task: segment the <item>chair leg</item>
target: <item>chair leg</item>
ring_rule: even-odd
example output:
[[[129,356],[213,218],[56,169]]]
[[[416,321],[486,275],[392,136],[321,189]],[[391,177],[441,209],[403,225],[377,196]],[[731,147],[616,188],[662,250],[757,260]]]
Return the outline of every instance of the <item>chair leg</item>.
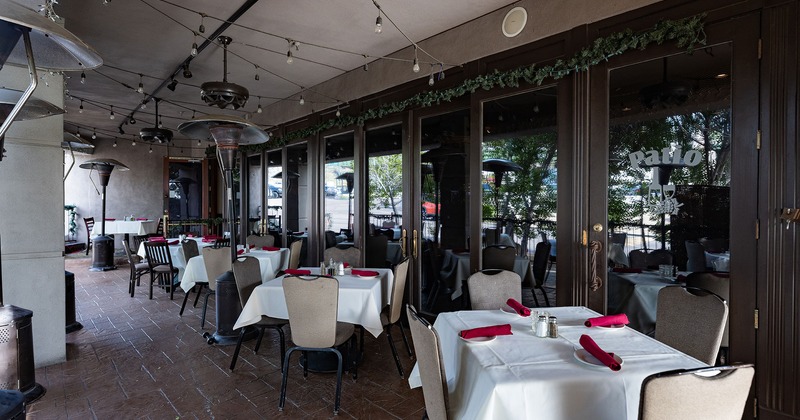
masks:
[[[304,365],[303,363],[304,370],[303,374],[304,378],[307,378],[308,374],[308,363],[309,365],[308,358],[308,352],[306,351],[302,351],[302,355],[304,359]]]
[[[234,370],[238,357],[241,347],[245,333],[248,327],[247,326],[240,328],[240,333],[237,342],[235,350],[233,354],[231,363],[229,369]]]
[[[201,320],[201,329],[204,329],[204,325],[206,316],[207,306],[209,297],[211,294],[210,290],[205,296],[203,310]]]
[[[549,299],[547,295],[546,291],[543,286],[541,286],[539,287],[544,297],[545,302],[546,306],[550,307]]]
[[[190,293],[195,289],[194,285],[191,290],[190,288],[190,291],[186,292],[181,307],[179,314],[179,316],[182,316],[183,313]]]
[[[532,286],[531,290],[535,304],[536,308],[540,306],[536,294],[536,286]]]
[[[158,276],[159,276],[159,274],[155,274],[151,272],[150,278],[149,293],[149,299],[152,300],[153,296],[153,284]]]
[[[412,350],[406,335],[403,327],[402,322],[398,322],[397,324],[401,332],[401,335],[409,355],[409,357],[413,359],[414,357]]]
[[[336,393],[335,398],[334,415],[338,415],[339,410],[340,406],[341,386],[342,381],[343,359],[341,353],[337,350],[333,349],[338,358],[337,375]]]
[[[279,411],[283,411],[285,401],[287,384],[288,380],[288,371],[289,361],[291,354],[296,348],[290,348],[284,357],[282,369],[282,378],[280,394],[279,405]]]
[[[199,300],[199,298],[204,286],[205,285],[201,284],[198,289],[197,292],[197,294],[194,301],[193,307],[196,307]]]
[[[170,291],[170,300],[173,300],[174,296],[175,284],[175,279],[176,275],[172,275],[174,276],[170,276],[170,287],[169,285]]]
[[[364,332],[365,328],[362,326],[360,326],[360,354],[363,354],[364,352]]]
[[[259,328],[259,333],[256,344],[254,349],[254,353],[258,354],[257,353],[260,347],[265,331],[266,327],[263,327]]]
[[[279,334],[280,342],[280,351],[281,369],[285,368],[284,367],[284,358],[286,353],[285,346],[285,335],[283,330],[282,327],[277,327],[279,328],[276,328]]]
[[[396,365],[400,377],[404,379],[404,371],[398,356],[395,344],[391,335],[391,329],[393,324],[389,324],[389,325],[385,327],[385,330]]]

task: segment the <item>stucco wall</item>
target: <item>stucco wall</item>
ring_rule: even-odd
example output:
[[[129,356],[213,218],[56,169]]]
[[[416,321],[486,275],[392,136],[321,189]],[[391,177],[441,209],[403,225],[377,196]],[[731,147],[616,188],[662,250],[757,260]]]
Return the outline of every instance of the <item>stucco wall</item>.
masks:
[[[2,238],[2,264],[4,303],[33,311],[32,323],[35,365],[39,367],[63,361],[66,357],[65,338],[64,235],[64,223],[61,143],[63,118],[59,115],[31,121],[13,123],[6,135],[5,146],[8,155],[0,164],[0,234]],[[42,81],[34,92],[33,97],[46,100],[58,106],[63,106],[63,81],[61,77],[48,75],[45,79],[49,86]],[[22,90],[27,86],[29,79],[27,69],[6,64],[0,74],[0,86]]]

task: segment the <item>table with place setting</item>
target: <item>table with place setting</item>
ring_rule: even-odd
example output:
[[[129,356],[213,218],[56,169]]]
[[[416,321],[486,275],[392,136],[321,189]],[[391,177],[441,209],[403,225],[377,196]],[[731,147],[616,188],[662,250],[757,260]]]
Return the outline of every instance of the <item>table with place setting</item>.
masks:
[[[393,273],[390,269],[376,268],[365,268],[360,270],[348,269],[345,275],[338,275],[334,276],[339,282],[339,302],[337,320],[363,326],[368,332],[377,337],[382,333],[383,327],[380,318],[380,313],[384,306],[388,305],[394,280]],[[237,329],[258,322],[262,315],[283,319],[288,319],[288,312],[284,296],[282,283],[283,275],[256,287],[242,311],[234,326]],[[300,269],[313,275],[319,275],[320,267],[312,267]],[[313,302],[309,302],[309,309],[313,309]]]
[[[642,380],[651,374],[675,369],[701,367],[705,364],[624,325],[616,325],[587,327],[584,322],[600,315],[585,307],[547,307],[548,315],[557,317],[558,333],[556,338],[537,338],[532,328],[537,312],[526,318],[509,309],[464,311],[439,314],[433,326],[439,336],[452,418],[465,419],[637,419]],[[463,340],[460,333],[491,325],[498,331],[509,330],[511,335],[481,336]],[[408,378],[411,388],[422,386],[417,365]],[[589,354],[590,346],[597,355],[608,355],[611,360],[608,366]],[[615,372],[609,366],[619,365]]]
[[[608,272],[608,313],[626,313],[630,321],[630,327],[646,334],[655,330],[658,293],[664,287],[680,284],[677,277],[665,276],[656,271],[633,269],[616,269]],[[688,273],[681,272],[676,274],[684,275]]]
[[[255,258],[259,261],[261,272],[262,282],[266,282],[274,278],[279,270],[280,261],[289,258],[284,255],[289,252],[287,248],[282,248],[270,251],[264,250],[251,250],[247,253],[240,254],[241,257],[251,257]],[[202,252],[199,256],[192,258],[187,262],[183,275],[180,279],[180,287],[186,292],[190,291],[197,282],[208,282],[208,277]]]
[[[469,251],[463,251],[457,252],[453,250],[447,249],[443,253],[442,264],[440,272],[441,278],[446,280],[448,284],[453,290],[451,297],[452,300],[459,298],[462,294],[461,282],[467,279],[470,275],[470,255]],[[533,284],[533,276],[530,267],[530,260],[526,257],[517,255],[515,258],[514,265],[514,272],[520,276],[523,284]]]
[[[154,233],[157,227],[157,221],[153,220],[127,220],[105,219],[105,232],[107,235],[118,234],[122,234],[145,235]],[[91,236],[99,235],[101,230],[101,221],[96,221],[92,231]]]
[[[172,260],[173,267],[178,268],[179,272],[179,279],[182,279],[187,263],[180,240],[179,238],[169,238],[165,240],[168,244]],[[185,238],[188,240],[194,240],[197,244],[199,250],[207,246],[211,246],[212,242],[203,242],[201,238],[196,238]],[[144,246],[144,241],[138,246],[137,255],[146,260],[146,252]]]

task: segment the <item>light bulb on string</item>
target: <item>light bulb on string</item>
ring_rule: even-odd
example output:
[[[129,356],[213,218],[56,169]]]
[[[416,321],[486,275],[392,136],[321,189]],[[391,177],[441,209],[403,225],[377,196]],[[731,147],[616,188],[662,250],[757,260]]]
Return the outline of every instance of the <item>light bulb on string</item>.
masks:
[[[193,32],[194,36],[194,38],[191,50],[190,51],[191,56],[194,57],[198,55],[198,48],[196,40],[197,40],[197,33]]]
[[[383,33],[382,32],[382,18],[380,14],[380,10],[379,9],[379,14],[376,20],[374,32],[377,34]]]
[[[413,63],[412,70],[414,73],[418,73],[420,71],[420,67],[417,58],[414,58]]]
[[[96,131],[97,130],[93,128],[93,132],[91,138],[94,140],[96,140],[97,136]]]
[[[196,113],[197,112],[193,111],[191,119],[195,119]]]
[[[149,150],[148,153],[153,153],[153,151],[152,146],[149,146]]]
[[[439,67],[440,67],[437,77],[438,80],[440,81],[445,79],[445,74],[443,68],[443,63],[439,63]]]
[[[288,50],[287,53],[287,58],[286,63],[288,64],[292,64],[293,62],[293,56],[291,50]]]
[[[137,121],[136,121],[134,117],[131,117],[129,121],[129,124],[134,125],[135,125]]]
[[[109,119],[113,120],[115,119],[115,115],[113,110],[113,106],[110,106],[110,110]]]
[[[110,0],[103,0],[103,5],[106,5],[110,3],[112,1]]]
[[[163,128],[163,122],[161,118],[159,118],[158,127],[159,128]]]
[[[259,96],[259,101],[256,112],[259,114],[263,113],[262,105],[260,103],[261,98]]]
[[[84,108],[83,105],[83,100],[81,100],[80,103],[79,109],[79,113],[83,113]]]
[[[77,128],[76,131],[76,136],[79,138],[81,138],[80,128]]]
[[[198,139],[197,145],[200,146],[202,146],[202,141]]]
[[[254,79],[255,81],[259,81],[260,80],[260,76],[258,72],[259,68],[256,64],[255,66],[255,72]]]
[[[335,114],[337,118],[341,116],[340,108],[337,104],[337,109]]]
[[[114,142],[112,146],[112,147],[116,148],[117,146],[117,142],[116,137],[114,141]]]
[[[143,75],[141,74],[139,74],[140,78],[140,81],[136,90],[139,94],[144,93],[143,80],[142,81]]]
[[[433,69],[433,65],[431,65],[431,69],[428,81],[428,85],[431,86],[433,86],[435,82],[434,79]]]
[[[299,104],[301,105],[304,105],[305,103],[304,96],[303,98],[302,94],[299,100]]]
[[[368,61],[367,60],[368,58],[366,54],[363,55],[364,59],[364,64],[362,68],[364,71],[368,71],[369,69]]]
[[[201,23],[198,29],[199,32],[201,33],[205,33],[204,19],[206,15],[202,13],[201,14]]]
[[[85,84],[86,80],[86,77],[85,72],[82,72],[80,76],[80,82],[81,84]]]

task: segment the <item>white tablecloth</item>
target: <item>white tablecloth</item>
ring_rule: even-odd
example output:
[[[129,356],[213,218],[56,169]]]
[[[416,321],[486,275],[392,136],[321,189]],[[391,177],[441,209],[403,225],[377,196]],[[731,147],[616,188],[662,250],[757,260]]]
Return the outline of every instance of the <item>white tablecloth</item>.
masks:
[[[335,276],[339,282],[339,300],[337,320],[341,322],[346,322],[361,325],[374,336],[378,337],[383,330],[380,318],[380,313],[383,307],[389,304],[390,294],[393,283],[393,272],[388,269],[369,269],[381,273],[378,277],[371,279],[366,279],[351,275]],[[258,322],[261,316],[265,315],[276,318],[288,319],[288,312],[282,286],[282,276],[256,287],[237,320],[233,329],[237,329]],[[315,274],[319,274],[319,268],[309,268]],[[313,302],[309,302],[309,308],[313,309]]]
[[[169,249],[174,267],[179,269],[179,279],[182,279],[184,274],[187,263],[185,257],[182,246],[179,243],[175,245],[169,245]],[[198,249],[202,249],[202,248],[213,244],[209,242],[202,242],[201,238],[186,238],[189,240],[195,240],[198,245]],[[146,258],[146,252],[144,246],[144,242],[141,242],[136,254],[143,258]],[[180,240],[177,238],[167,238],[168,243]]]
[[[620,420],[637,418],[641,385],[644,378],[654,373],[673,369],[701,367],[703,363],[629,328],[610,330],[584,327],[582,323],[587,317],[598,316],[595,312],[583,307],[547,308],[559,321],[559,337],[555,339],[534,337],[531,330],[531,319],[498,311],[465,311],[439,314],[434,326],[440,337],[453,419],[598,419]],[[580,348],[579,339],[582,334],[588,334],[605,350],[619,355],[623,360],[622,369],[616,373],[605,367],[589,366],[575,359],[574,351]],[[482,343],[466,343],[456,335],[465,328],[511,323],[513,335],[496,337],[493,341]],[[411,388],[421,385],[416,365],[409,378]]]
[[[730,252],[718,253],[712,253],[705,251],[706,266],[711,268],[715,271],[729,271],[730,259]]]
[[[112,221],[105,221],[105,234],[127,234],[144,235],[154,233],[157,226],[157,222],[153,220],[139,221],[127,221],[116,220]],[[96,221],[92,231],[91,236],[99,235],[101,231],[101,221]]]
[[[208,282],[208,275],[204,263],[203,254],[192,258],[188,261],[183,275],[180,280],[181,288],[186,292],[192,289],[197,282]],[[249,256],[257,258],[260,264],[262,282],[266,282],[272,279],[274,279],[277,271],[274,267],[272,261],[276,258],[280,258],[281,251],[253,251],[247,254],[241,256]]]
[[[626,273],[608,272],[608,314],[626,313],[630,322],[630,327],[646,334],[655,330],[658,293],[663,287],[678,284],[674,280],[662,277],[657,272],[645,271],[641,273]]]
[[[458,298],[462,295],[462,281],[466,280],[470,275],[470,252],[464,252],[456,253],[451,250],[445,250],[443,256],[442,267],[440,273],[441,276],[453,290],[450,298],[454,300]],[[523,256],[516,256],[514,264],[514,272],[518,274],[523,282],[531,282],[533,278],[530,269],[530,262],[528,258]]]

